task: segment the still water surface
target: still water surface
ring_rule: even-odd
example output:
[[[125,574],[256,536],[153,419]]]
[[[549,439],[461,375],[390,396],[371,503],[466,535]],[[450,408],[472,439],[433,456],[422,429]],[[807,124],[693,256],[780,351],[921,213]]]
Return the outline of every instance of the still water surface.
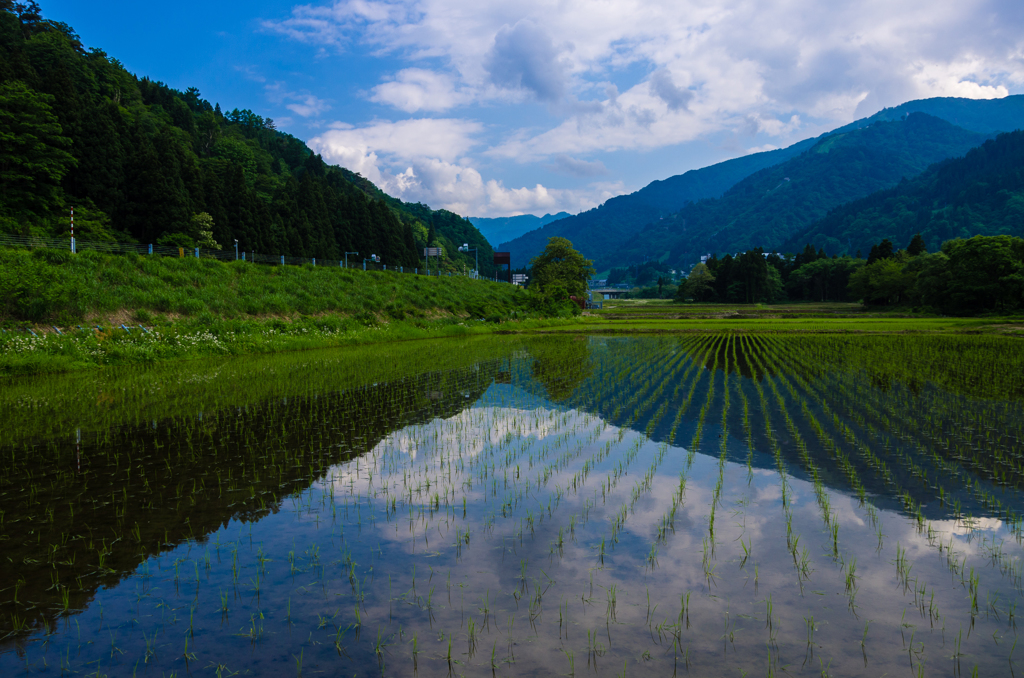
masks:
[[[984,372],[986,357],[1018,351],[1017,342],[992,340],[785,338],[695,337],[486,339],[279,356],[5,382],[0,409],[5,425],[0,447],[0,670],[38,675],[501,675],[699,675],[1011,675],[1016,669],[1016,607],[1021,595],[1021,437],[1024,415],[1017,376]],[[967,350],[977,358],[922,373],[913,361]]]

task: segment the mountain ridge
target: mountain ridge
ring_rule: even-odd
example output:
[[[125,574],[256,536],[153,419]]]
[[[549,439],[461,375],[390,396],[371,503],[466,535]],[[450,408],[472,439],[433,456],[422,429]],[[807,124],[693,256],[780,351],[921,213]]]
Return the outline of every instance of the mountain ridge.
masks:
[[[1024,125],[1024,95],[1013,95],[1002,99],[978,100],[947,97],[915,100],[891,107],[818,136],[803,140],[786,148],[743,156],[653,182],[634,193],[613,198],[593,210],[549,224],[540,229],[499,245],[500,249],[511,251],[518,260],[528,260],[542,249],[549,236],[569,237],[587,256],[600,261],[608,259],[607,253],[620,246],[647,226],[683,208],[687,203],[720,196],[737,183],[756,172],[779,164],[797,156],[829,136],[856,131],[880,121],[894,121],[916,112],[927,113],[969,131],[990,135],[1003,131],[1011,131]],[[619,260],[618,265],[632,262]]]
[[[554,221],[572,216],[568,213],[563,211],[555,214],[547,213],[541,217],[529,214],[493,218],[479,217],[468,217],[471,222],[492,245],[513,239]]]
[[[883,239],[888,239],[898,248],[919,233],[934,252],[945,240],[983,235],[1007,235],[1024,236],[1024,132],[1019,130],[1000,135],[971,150],[961,158],[953,158],[936,163],[914,178],[901,182],[896,186],[841,205],[790,238],[782,247],[796,249],[806,242],[839,255],[864,252]]]
[[[733,253],[759,247],[774,251],[790,237],[840,205],[891,187],[920,173],[939,160],[963,155],[986,140],[986,134],[971,132],[924,113],[912,113],[901,119],[883,120],[821,138],[810,149],[786,162],[764,169],[740,181],[721,197],[688,204],[681,210],[646,227],[599,262],[599,266],[646,258],[664,260],[670,265],[686,265],[706,252]]]

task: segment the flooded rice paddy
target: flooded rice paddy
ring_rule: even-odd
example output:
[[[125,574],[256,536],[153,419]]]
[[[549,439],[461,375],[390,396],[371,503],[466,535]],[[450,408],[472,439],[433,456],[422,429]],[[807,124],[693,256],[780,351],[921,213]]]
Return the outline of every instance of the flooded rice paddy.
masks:
[[[5,381],[0,398],[0,670],[31,675],[385,675],[508,675],[881,676],[1013,675],[1017,668],[1017,608],[1022,592],[1024,391],[1019,340],[984,338],[706,336],[646,338],[567,337],[454,340]]]

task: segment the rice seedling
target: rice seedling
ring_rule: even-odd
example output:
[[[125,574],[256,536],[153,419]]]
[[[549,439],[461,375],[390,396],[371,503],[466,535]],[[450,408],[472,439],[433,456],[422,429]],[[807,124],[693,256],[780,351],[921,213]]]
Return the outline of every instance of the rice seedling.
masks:
[[[1020,404],[971,401],[982,388],[947,376],[914,392],[905,382],[870,378],[897,361],[859,338],[708,334],[673,337],[558,337],[469,341],[460,355],[440,350],[424,357],[396,346],[358,366],[336,356],[267,360],[259,380],[218,366],[237,386],[228,389],[198,372],[168,400],[178,377],[132,375],[103,391],[118,394],[109,411],[64,406],[84,424],[59,430],[12,406],[0,388],[0,414],[14,415],[0,437],[0,535],[27,534],[0,573],[0,634],[39,638],[46,620],[67,620],[53,637],[69,671],[96,659],[168,669],[183,648],[159,652],[165,630],[188,633],[188,662],[252,670],[255,661],[291,661],[276,648],[283,637],[304,667],[342,657],[360,671],[382,670],[391,640],[411,643],[413,667],[435,673],[472,664],[479,644],[492,640],[491,669],[515,662],[517,671],[542,672],[560,652],[574,672],[575,635],[585,625],[588,666],[668,662],[708,673],[710,655],[738,673],[782,672],[786,644],[801,642],[811,655],[832,642],[859,642],[866,662],[868,626],[856,618],[864,610],[903,629],[914,672],[942,657],[942,629],[959,621],[973,631],[953,639],[955,651],[991,674],[1012,665],[1014,643],[997,641],[1014,625],[1022,562],[1016,484]],[[117,643],[97,633],[101,604],[127,594],[138,626],[111,629]],[[235,632],[249,640],[250,655],[233,654],[214,638]],[[825,673],[860,670],[838,654],[818,659]],[[889,350],[933,351],[926,341],[884,341]],[[743,619],[763,615],[766,636],[743,631]],[[679,594],[678,616],[659,621],[657,613]],[[873,650],[872,662],[897,662],[882,644]],[[101,590],[112,570],[132,583]],[[433,632],[439,645],[424,653],[417,636]],[[726,562],[747,570],[745,578],[722,576]],[[827,603],[845,595],[849,609]],[[797,586],[783,583],[792,565]]]

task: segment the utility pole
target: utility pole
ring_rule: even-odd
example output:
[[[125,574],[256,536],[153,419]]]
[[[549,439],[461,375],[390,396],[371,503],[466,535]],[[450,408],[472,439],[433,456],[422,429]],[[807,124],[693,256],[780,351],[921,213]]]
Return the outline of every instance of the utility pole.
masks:
[[[467,242],[457,249],[460,252],[465,252],[474,251],[475,255],[476,265],[476,271],[475,271],[477,278],[479,275],[478,250],[477,247],[470,248]]]

